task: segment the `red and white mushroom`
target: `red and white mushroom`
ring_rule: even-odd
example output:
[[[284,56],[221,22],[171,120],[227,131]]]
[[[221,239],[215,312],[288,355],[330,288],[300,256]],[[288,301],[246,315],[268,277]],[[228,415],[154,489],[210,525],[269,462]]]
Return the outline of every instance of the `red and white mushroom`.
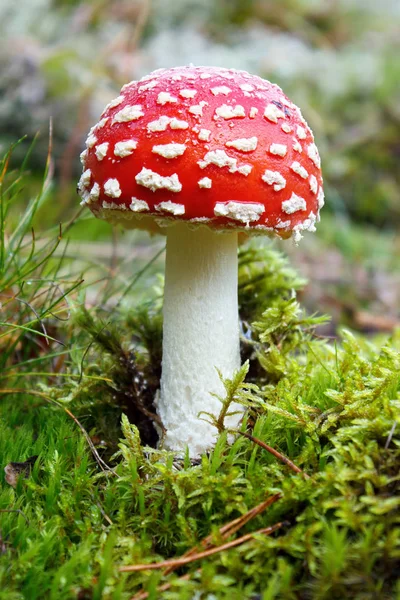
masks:
[[[161,392],[157,408],[166,430],[165,446],[181,452],[188,446],[191,456],[197,456],[214,445],[216,430],[198,416],[200,411],[218,414],[221,405],[215,395],[224,393],[217,369],[227,378],[240,366],[237,291],[237,237],[239,231],[300,239],[303,231],[314,231],[324,199],[319,156],[312,133],[297,107],[284,94],[278,86],[246,72],[220,68],[191,66],[157,70],[141,80],[123,86],[121,94],[106,107],[99,122],[91,129],[81,158],[84,168],[78,187],[82,200],[96,216],[129,228],[141,228],[166,234],[167,240]]]

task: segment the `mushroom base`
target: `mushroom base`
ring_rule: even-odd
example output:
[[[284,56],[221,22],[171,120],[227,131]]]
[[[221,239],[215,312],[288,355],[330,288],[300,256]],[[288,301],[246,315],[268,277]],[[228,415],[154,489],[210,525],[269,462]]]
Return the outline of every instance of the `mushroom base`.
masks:
[[[196,457],[214,446],[217,434],[216,428],[204,420],[207,416],[198,414],[207,412],[217,416],[221,409],[221,402],[216,396],[225,397],[225,391],[217,370],[225,377],[230,377],[240,365],[237,284],[238,279],[237,248],[237,233],[218,234],[206,228],[191,230],[186,224],[182,223],[168,228],[164,302],[163,348],[161,392],[158,404],[158,413],[167,431],[164,440],[164,446],[168,449],[183,453],[187,446],[191,457]],[[238,425],[240,418],[237,414],[226,418],[226,425],[230,427]],[[242,407],[237,405],[230,409],[242,412]]]

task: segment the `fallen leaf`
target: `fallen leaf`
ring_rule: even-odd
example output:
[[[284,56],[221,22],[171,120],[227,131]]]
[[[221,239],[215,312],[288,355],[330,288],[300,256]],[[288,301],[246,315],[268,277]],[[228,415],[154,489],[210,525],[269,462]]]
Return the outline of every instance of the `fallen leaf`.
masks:
[[[25,462],[10,462],[4,469],[6,476],[5,475],[6,482],[14,488],[16,487],[19,477],[22,476],[26,479],[30,474],[33,466],[37,460],[38,456],[33,456],[28,458]]]

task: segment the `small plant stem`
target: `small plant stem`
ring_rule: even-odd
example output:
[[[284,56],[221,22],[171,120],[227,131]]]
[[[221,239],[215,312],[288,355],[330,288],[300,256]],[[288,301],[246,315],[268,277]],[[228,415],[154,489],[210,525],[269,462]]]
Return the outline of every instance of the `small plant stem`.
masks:
[[[225,540],[236,532],[251,520],[263,512],[267,508],[281,498],[281,494],[278,493],[268,498],[267,499],[251,509],[246,513],[223,526],[219,529],[219,533],[224,541]],[[200,542],[200,546],[207,549],[215,545],[213,542],[214,535],[210,534]],[[184,553],[183,557],[192,556],[198,552],[198,545]],[[174,570],[171,566],[165,571],[164,575],[167,575]]]
[[[294,464],[290,459],[262,441],[257,438],[246,432],[242,432],[238,430],[230,430],[231,433],[242,435],[267,451],[289,467],[294,472],[302,474],[307,480],[311,477]]]
[[[172,567],[179,567],[190,563],[213,555],[232,548],[251,540],[257,535],[269,535],[280,528],[286,523],[280,522],[272,526],[258,530],[231,541],[224,544],[190,556],[154,563],[122,566],[118,570],[121,572],[135,572],[149,570],[154,570]]]
[[[267,499],[251,509],[246,513],[224,525],[219,530],[222,540],[226,539],[235,533],[242,527],[282,497],[280,493],[279,493],[267,498]],[[209,535],[202,540],[199,545],[204,548],[207,549],[213,546],[213,535]],[[140,591],[129,600],[144,600],[149,596],[148,592]],[[198,552],[198,545],[197,545],[185,553],[182,558],[193,556]],[[158,592],[166,591],[171,585],[171,583],[167,583],[157,588]],[[174,565],[167,568],[164,573],[164,577],[168,575],[178,567]],[[180,578],[183,579],[190,579],[190,574]]]

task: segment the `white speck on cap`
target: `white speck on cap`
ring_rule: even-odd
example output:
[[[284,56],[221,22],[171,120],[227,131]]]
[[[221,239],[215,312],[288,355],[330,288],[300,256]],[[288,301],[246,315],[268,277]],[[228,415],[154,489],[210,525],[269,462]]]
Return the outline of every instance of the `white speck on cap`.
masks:
[[[142,105],[127,105],[113,116],[112,124],[119,123],[134,121],[140,119],[145,114],[142,110]]]
[[[214,214],[217,216],[223,216],[247,224],[259,220],[261,215],[265,210],[263,203],[255,203],[231,201],[226,203],[216,203],[214,210]]]
[[[248,176],[251,172],[253,167],[250,165],[245,164],[243,165],[242,165],[237,168],[237,172],[238,172],[243,175]]]
[[[209,141],[210,139],[211,131],[206,129],[200,129],[200,131],[198,135],[198,139],[201,141]]]
[[[150,132],[154,132],[165,131],[170,123],[171,122],[171,118],[167,116],[163,115],[164,116],[160,116],[157,120],[152,121],[147,124],[147,130]]]
[[[122,86],[121,91],[125,91],[132,86],[137,84],[139,82],[135,80],[131,80]]]
[[[306,139],[307,135],[306,129],[300,126],[297,126],[296,130],[296,134],[299,139]]]
[[[79,190],[79,194],[82,199],[80,203],[80,206],[83,206],[89,203],[89,194],[86,189],[83,191]]]
[[[152,147],[152,152],[158,154],[163,157],[168,159],[172,159],[177,157],[182,156],[186,149],[186,145],[177,143],[171,143],[167,144],[156,145]]]
[[[173,129],[177,130],[179,129],[183,130],[188,128],[190,126],[189,125],[186,121],[182,120],[180,120],[174,117],[174,118],[171,119],[170,124],[170,128]]]
[[[136,175],[135,179],[138,184],[149,189],[154,192],[159,189],[166,189],[172,192],[177,193],[182,190],[182,185],[179,181],[178,175],[176,173],[170,176],[163,176],[147,168],[143,167],[141,171]]]
[[[245,152],[249,152],[253,151],[257,148],[258,138],[256,137],[252,137],[250,138],[241,138],[226,142],[225,145],[228,147],[232,147],[240,151]]]
[[[285,188],[286,184],[286,179],[277,171],[266,170],[262,176],[262,180],[269,185],[273,185],[273,189],[276,191],[279,191]]]
[[[190,107],[189,107],[188,111],[198,117],[203,115],[203,107],[209,104],[205,101],[201,101],[198,105],[194,105]]]
[[[313,212],[310,212],[307,219],[305,219],[302,223],[298,223],[293,229],[294,236],[294,240],[296,244],[302,239],[301,231],[306,231],[315,232],[315,224],[317,217]]]
[[[270,121],[276,123],[277,123],[279,118],[285,118],[285,115],[283,111],[278,108],[275,104],[271,103],[266,106],[264,113],[264,117]]]
[[[109,121],[109,117],[104,117],[106,118],[102,118],[98,123],[97,122],[96,129],[100,129],[104,127],[107,122]]]
[[[191,99],[197,94],[197,90],[191,89],[181,89],[179,93],[181,97]]]
[[[316,219],[316,215],[312,212],[311,211],[307,218],[301,225],[302,230],[304,230],[314,232],[316,231],[315,226]]]
[[[299,162],[295,161],[291,164],[290,168],[297,174],[304,179],[307,179],[309,175],[307,171]]]
[[[91,179],[91,171],[90,169],[86,169],[82,174],[79,180],[78,185],[78,190],[83,191],[84,189],[89,187]]]
[[[234,118],[241,118],[246,116],[244,107],[240,105],[230,106],[225,104],[216,108],[214,118],[218,118],[220,117],[226,120]]]
[[[293,150],[297,152],[302,153],[302,147],[298,140],[295,138],[293,138]]]
[[[86,149],[80,153],[80,161],[82,165],[84,165],[87,157],[88,155],[88,150]]]
[[[117,142],[114,147],[114,155],[121,158],[124,158],[132,154],[133,152],[137,147],[138,143],[136,140],[130,139],[131,140],[120,141],[122,142]]]
[[[121,193],[120,185],[118,180],[114,178],[109,178],[104,184],[104,191],[105,195],[106,195],[113,198],[118,198],[120,197],[122,192]]]
[[[314,175],[310,175],[309,181],[310,185],[310,190],[315,194],[317,193],[318,187],[318,183],[316,178]]]
[[[100,194],[100,187],[98,183],[94,183],[90,191],[89,196],[89,202],[94,201],[98,199]]]
[[[325,198],[324,193],[322,186],[320,186],[318,192],[317,198],[318,202],[318,208],[320,209],[324,206],[325,202]]]
[[[185,206],[182,204],[175,203],[171,201],[164,201],[155,206],[156,211],[163,211],[171,214],[176,216],[183,215],[185,212]]]
[[[269,152],[274,155],[279,155],[277,156],[283,157],[286,155],[287,151],[287,146],[283,144],[282,144],[272,143],[269,148]]]
[[[216,96],[220,94],[224,95],[228,95],[232,92],[231,88],[230,88],[226,86],[216,86],[218,87],[211,88],[211,90],[212,94]]]
[[[307,150],[308,157],[310,158],[316,167],[320,168],[321,164],[320,157],[316,145],[312,143],[312,144],[308,145]]]
[[[237,159],[229,156],[224,150],[219,149],[210,151],[205,155],[203,160],[199,160],[198,163],[201,169],[205,168],[211,164],[215,165],[220,168],[225,167],[229,167],[229,171],[233,173],[236,171]]]
[[[138,199],[134,197],[131,198],[131,203],[129,207],[131,211],[136,212],[142,212],[147,211],[149,210],[149,206],[147,202],[143,200]]]
[[[244,84],[242,84],[239,86],[241,90],[246,92],[250,92],[254,91],[255,87],[251,85],[246,83]]]
[[[97,142],[98,141],[96,136],[92,133],[90,133],[86,140],[86,147],[88,148],[92,148]]]
[[[95,152],[96,158],[100,161],[101,161],[106,157],[108,150],[109,146],[109,142],[104,142],[96,147]]]
[[[186,129],[190,126],[186,121],[180,120],[174,117],[173,118],[163,115],[158,118],[157,120],[149,122],[147,125],[147,130],[150,132],[156,132],[165,131],[169,125],[171,129]]]
[[[168,103],[175,103],[179,100],[177,98],[173,96],[168,92],[160,92],[158,95],[157,100],[157,104],[164,105]]]
[[[158,84],[159,83],[157,80],[153,80],[148,83],[138,87],[138,92],[141,93],[150,89],[151,89],[155,88]]]
[[[282,210],[288,214],[292,214],[299,211],[303,211],[307,209],[306,201],[301,197],[292,192],[290,199],[282,202]]]
[[[212,75],[208,73],[203,73],[201,74],[200,75],[200,79],[207,79],[212,77]]]
[[[210,189],[212,186],[212,180],[206,176],[198,181],[198,186],[201,188],[206,188]]]
[[[282,123],[281,126],[282,131],[284,131],[286,133],[291,133],[292,131],[292,127],[287,123]]]
[[[251,118],[255,118],[259,111],[258,112],[258,108],[254,107],[252,107],[250,108],[249,117]]]
[[[122,94],[114,99],[109,103],[108,103],[103,112],[103,113],[110,109],[114,108],[121,104],[125,99],[125,98]]]

